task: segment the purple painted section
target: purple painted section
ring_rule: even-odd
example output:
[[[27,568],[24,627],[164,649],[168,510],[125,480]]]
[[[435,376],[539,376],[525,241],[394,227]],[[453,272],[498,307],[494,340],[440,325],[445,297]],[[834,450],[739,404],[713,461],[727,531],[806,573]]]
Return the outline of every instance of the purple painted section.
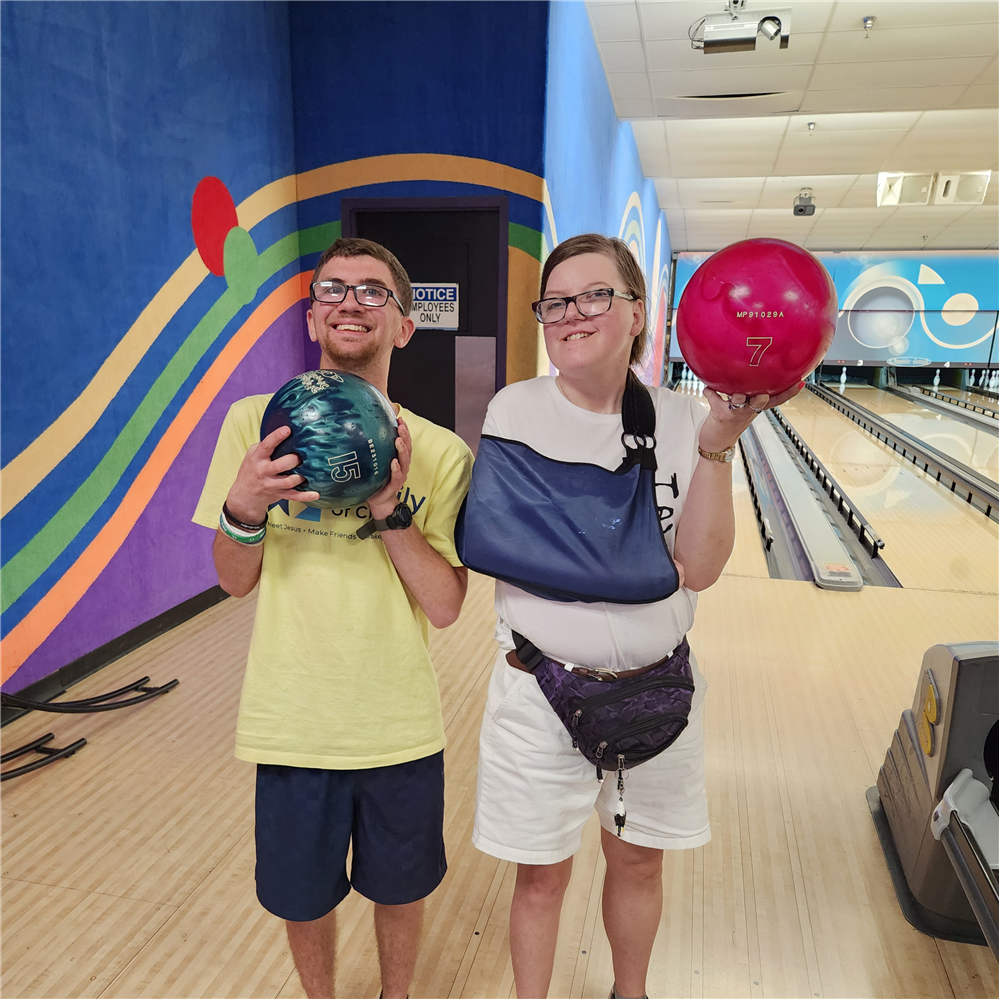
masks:
[[[306,302],[299,302],[285,313],[259,338],[201,419],[126,540],[99,577],[63,621],[2,688],[12,694],[218,583],[211,557],[212,532],[190,522],[214,451],[218,433],[230,405],[244,396],[274,391],[295,374],[318,367],[318,350],[305,333]]]

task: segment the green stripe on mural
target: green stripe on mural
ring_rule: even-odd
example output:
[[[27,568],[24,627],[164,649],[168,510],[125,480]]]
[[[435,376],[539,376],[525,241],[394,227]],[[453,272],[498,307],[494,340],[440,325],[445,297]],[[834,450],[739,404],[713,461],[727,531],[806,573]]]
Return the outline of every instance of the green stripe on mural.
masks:
[[[0,587],[0,610],[6,611],[49,567],[72,542],[106,500],[187,378],[242,306],[228,289],[213,305],[184,341],[149,390],[130,419],[91,474],[27,545],[4,565]],[[258,260],[260,281],[266,280],[304,254],[323,250],[340,235],[341,225],[338,221],[287,235],[260,254]]]
[[[527,253],[539,261],[542,261],[542,246],[543,240],[542,233],[525,226],[512,222],[508,224],[509,234],[508,238],[509,244]]]

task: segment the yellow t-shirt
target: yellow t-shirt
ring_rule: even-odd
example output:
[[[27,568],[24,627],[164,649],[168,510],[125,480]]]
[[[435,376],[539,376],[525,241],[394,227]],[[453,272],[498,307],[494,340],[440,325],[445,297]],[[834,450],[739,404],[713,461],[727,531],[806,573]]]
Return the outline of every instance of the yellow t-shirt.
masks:
[[[403,763],[436,753],[446,745],[436,677],[427,649],[429,621],[398,575],[379,534],[360,541],[353,535],[369,515],[366,506],[320,511],[295,502],[280,503],[269,511],[255,620],[237,721],[236,756],[249,762],[329,769],[360,769]],[[472,454],[456,434],[403,409],[413,442],[412,464],[399,500],[411,506],[414,522],[434,549],[453,566],[461,566],[453,544],[454,521],[469,484]],[[235,402],[225,420],[193,522],[217,529],[221,508],[248,448],[259,440],[260,421],[270,395],[258,395]]]

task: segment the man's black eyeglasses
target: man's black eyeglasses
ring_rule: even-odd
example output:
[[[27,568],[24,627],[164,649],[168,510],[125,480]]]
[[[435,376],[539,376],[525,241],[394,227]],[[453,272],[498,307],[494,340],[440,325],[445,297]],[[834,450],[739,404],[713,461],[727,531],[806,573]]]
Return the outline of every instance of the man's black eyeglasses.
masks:
[[[378,308],[386,306],[391,298],[405,315],[405,311],[397,296],[388,288],[382,285],[372,284],[349,285],[338,281],[324,280],[311,283],[311,298],[315,301],[327,304],[337,304],[344,301],[349,291],[353,291],[355,299],[361,306]]]
[[[532,308],[538,321],[545,325],[557,323],[564,319],[569,303],[574,303],[581,316],[594,317],[609,312],[615,296],[630,301],[636,300],[636,296],[610,288],[602,288],[587,291],[574,296],[555,298],[548,298],[532,303]]]

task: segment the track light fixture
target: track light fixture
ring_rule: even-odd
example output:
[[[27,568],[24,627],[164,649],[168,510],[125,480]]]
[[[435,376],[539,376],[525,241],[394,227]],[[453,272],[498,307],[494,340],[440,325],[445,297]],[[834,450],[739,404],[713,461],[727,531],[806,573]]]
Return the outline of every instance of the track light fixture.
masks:
[[[755,50],[760,34],[769,42],[779,38],[779,47],[784,50],[788,47],[791,9],[787,8],[747,12],[745,8],[746,0],[727,0],[724,13],[707,15],[692,24],[688,31],[692,48],[702,50],[705,54]]]

